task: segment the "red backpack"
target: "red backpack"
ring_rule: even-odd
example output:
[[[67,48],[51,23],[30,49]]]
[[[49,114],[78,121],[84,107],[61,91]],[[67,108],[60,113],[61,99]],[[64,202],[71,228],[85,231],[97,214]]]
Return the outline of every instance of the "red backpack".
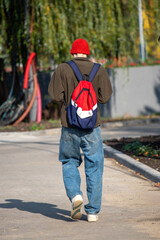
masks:
[[[77,127],[83,129],[93,129],[95,126],[97,118],[97,99],[96,94],[92,85],[92,81],[94,78],[100,66],[100,64],[94,63],[94,65],[89,75],[85,74],[82,75],[78,67],[75,62],[72,60],[68,62],[67,62],[71,67],[79,82],[79,83],[75,89],[74,88],[69,106],[67,108],[67,113],[69,124],[75,127]]]

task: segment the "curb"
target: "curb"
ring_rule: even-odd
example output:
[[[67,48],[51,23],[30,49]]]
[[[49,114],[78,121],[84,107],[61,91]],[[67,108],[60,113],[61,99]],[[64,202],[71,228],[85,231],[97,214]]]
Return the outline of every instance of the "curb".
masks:
[[[61,128],[53,128],[51,129],[42,130],[36,131],[23,131],[13,132],[15,131],[11,132],[0,132],[0,137],[3,136],[9,136],[13,135],[19,137],[17,136],[27,135],[38,136],[42,135],[46,135],[50,136],[48,135],[59,134],[61,132]]]
[[[122,164],[127,167],[135,171],[136,172],[140,173],[140,174],[154,182],[160,182],[160,172],[157,171],[150,167],[140,162],[138,162],[134,159],[127,155],[111,147],[106,145],[107,144],[103,144],[104,148],[104,151],[105,157],[109,158],[113,158],[114,159],[121,164]]]
[[[102,122],[101,125],[102,128],[117,127],[121,127],[130,126],[137,125],[152,124],[160,123],[160,118],[158,117],[156,118],[145,119],[133,120],[126,120],[122,121],[108,122],[106,123]]]

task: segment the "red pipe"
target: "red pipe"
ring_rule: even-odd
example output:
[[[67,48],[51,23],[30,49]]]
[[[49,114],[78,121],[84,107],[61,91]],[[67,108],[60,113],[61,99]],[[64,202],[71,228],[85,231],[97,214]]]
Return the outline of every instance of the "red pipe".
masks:
[[[36,63],[32,62],[33,74],[34,87],[34,91],[33,92],[32,98],[26,110],[25,111],[16,122],[14,122],[13,126],[17,125],[19,123],[26,117],[32,106],[34,102],[36,96],[37,90],[37,76],[36,71],[35,64]]]
[[[26,68],[25,71],[24,78],[23,89],[27,89],[28,87],[28,83],[29,71],[31,63],[36,54],[34,52],[32,53],[31,53],[27,62]]]

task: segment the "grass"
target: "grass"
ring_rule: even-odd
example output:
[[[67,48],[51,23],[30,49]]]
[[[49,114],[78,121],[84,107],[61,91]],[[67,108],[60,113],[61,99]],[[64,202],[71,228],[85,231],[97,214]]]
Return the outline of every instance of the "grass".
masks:
[[[50,119],[47,121],[55,126],[60,126],[61,122],[61,120],[60,119],[56,120]]]
[[[43,128],[45,127],[36,123],[33,124],[33,125],[28,128],[32,131],[37,131],[45,129]]]
[[[51,120],[43,120],[39,123],[33,122],[35,123],[25,122],[21,122],[15,126],[12,125],[0,126],[0,132],[5,132],[9,131],[7,132],[28,131],[38,131],[46,129],[56,128],[61,127],[61,123],[60,119],[56,120],[49,119]]]
[[[4,130],[5,129],[11,130],[15,128],[11,125],[12,126],[8,125],[6,126],[0,126],[0,131]]]
[[[41,130],[46,129],[48,124],[50,124],[50,127],[57,128],[55,127],[60,127],[61,126],[61,122],[59,118],[58,120],[49,119],[48,121],[44,121],[40,123],[39,124],[35,123],[31,126],[30,125],[30,130],[33,131],[37,131]]]
[[[150,144],[146,145],[144,145],[139,141],[135,141],[131,143],[127,143],[122,147],[123,151],[131,153],[137,156],[152,157],[160,157],[160,149],[157,149],[159,150],[153,148]]]

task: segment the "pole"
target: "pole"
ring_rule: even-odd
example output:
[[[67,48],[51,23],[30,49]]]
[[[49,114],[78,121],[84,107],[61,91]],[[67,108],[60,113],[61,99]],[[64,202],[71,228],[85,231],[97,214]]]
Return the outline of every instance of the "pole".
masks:
[[[140,0],[138,0],[138,4],[139,20],[139,27],[140,43],[140,56],[141,62],[144,62],[145,58],[145,46],[144,42],[143,29],[143,23],[142,8],[142,1]]]

